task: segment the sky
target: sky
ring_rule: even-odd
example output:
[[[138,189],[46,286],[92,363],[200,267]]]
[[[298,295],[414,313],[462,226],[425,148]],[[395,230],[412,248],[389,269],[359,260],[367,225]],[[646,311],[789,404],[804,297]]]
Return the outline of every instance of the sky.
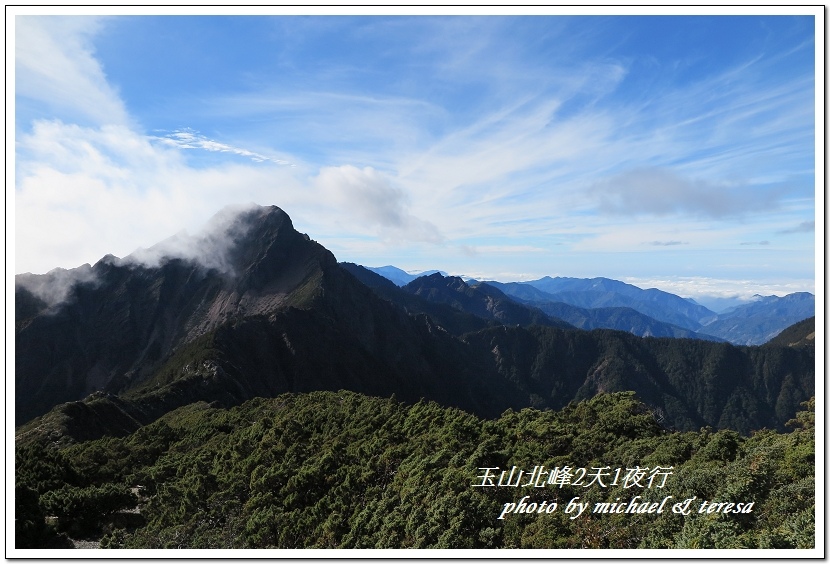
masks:
[[[13,100],[13,199],[13,271],[39,273],[94,263],[108,253],[122,257],[184,231],[194,234],[226,205],[277,205],[290,215],[296,228],[327,247],[338,259],[368,266],[394,265],[408,271],[438,269],[453,274],[500,281],[531,280],[544,276],[607,277],[696,298],[817,291],[816,199],[823,210],[823,160],[816,157],[818,99],[823,99],[823,76],[816,78],[816,18],[808,9],[786,15],[418,16],[368,16],[20,15],[7,19],[7,41],[14,58],[7,101]]]

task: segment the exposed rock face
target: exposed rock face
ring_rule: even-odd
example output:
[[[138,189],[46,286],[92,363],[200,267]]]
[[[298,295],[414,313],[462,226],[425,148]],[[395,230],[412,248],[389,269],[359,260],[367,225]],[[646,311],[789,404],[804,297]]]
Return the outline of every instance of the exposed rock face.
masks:
[[[298,306],[303,297],[295,295],[296,290],[336,266],[336,259],[325,249],[294,230],[290,218],[278,207],[252,209],[239,215],[234,234],[223,259],[230,268],[220,271],[183,258],[162,259],[158,266],[148,267],[127,258],[104,257],[90,269],[90,274],[70,287],[62,300],[50,306],[30,291],[32,275],[16,286],[16,420],[20,422],[44,412],[57,403],[80,399],[95,390],[117,391],[150,375],[173,350],[233,319],[254,315],[265,315],[284,307],[292,299]]]
[[[63,302],[48,307],[23,286],[17,286],[18,319],[16,339],[16,420],[19,425],[63,402],[80,400],[95,391],[153,395],[167,408],[188,400],[208,399],[230,404],[257,396],[293,391],[348,388],[367,393],[417,400],[422,396],[495,416],[504,405],[522,405],[506,391],[469,391],[487,380],[484,369],[463,347],[424,316],[413,317],[380,298],[342,269],[328,250],[295,230],[288,216],[277,207],[267,207],[244,211],[230,234],[234,239],[220,262],[225,269],[209,268],[185,258],[162,259],[157,266],[136,265],[135,260],[106,257],[92,267],[93,279],[73,286]],[[196,374],[177,365],[180,352],[189,348],[216,352],[213,373],[202,380],[196,393],[190,384]]]
[[[584,331],[571,328],[533,308],[514,303],[496,288],[437,275],[420,278],[406,288],[386,288],[357,266],[341,267],[330,252],[294,229],[288,216],[277,207],[256,208],[237,214],[216,233],[198,239],[194,256],[179,251],[182,241],[169,241],[125,259],[106,257],[93,266],[39,277],[21,276],[16,291],[15,419],[19,425],[52,410],[45,419],[21,429],[22,434],[39,427],[58,437],[91,438],[109,433],[121,435],[178,407],[202,400],[230,407],[253,397],[270,397],[285,392],[343,389],[410,402],[424,398],[492,418],[509,408],[557,408],[598,393],[631,390],[652,407],[666,413],[666,424],[689,430],[708,425],[747,432],[764,426],[781,427],[814,392],[814,348],[785,346],[745,347],[687,339],[643,339],[614,330]],[[60,302],[47,290],[49,278],[72,281]],[[361,283],[350,271],[377,289]]]

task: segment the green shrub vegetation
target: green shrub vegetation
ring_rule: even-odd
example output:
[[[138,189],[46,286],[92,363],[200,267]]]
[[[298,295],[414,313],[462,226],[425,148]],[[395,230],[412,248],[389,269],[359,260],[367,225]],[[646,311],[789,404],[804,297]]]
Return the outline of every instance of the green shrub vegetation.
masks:
[[[45,441],[18,444],[16,455],[17,548],[44,547],[62,534],[98,533],[102,547],[145,548],[807,548],[814,546],[814,403],[807,403],[785,433],[763,429],[746,438],[733,431],[670,432],[661,427],[655,414],[629,392],[602,394],[558,411],[525,409],[490,420],[425,401],[409,404],[342,391],[284,395],[271,399],[254,399],[228,410],[202,401],[176,410],[122,438],[107,437],[60,448]],[[478,487],[484,467],[508,471],[515,466],[530,475],[534,468],[667,469],[665,488],[625,487],[624,482],[586,487],[565,481],[536,487]],[[672,495],[663,513],[592,513],[597,503],[626,502],[638,495],[641,503],[657,503]],[[511,513],[499,518],[507,504],[518,504],[525,495],[527,503],[559,503],[553,513]],[[700,501],[752,504],[750,513],[697,512]],[[575,497],[589,504],[586,512],[573,520],[563,509]],[[115,517],[139,504],[142,519],[124,527]],[[672,513],[671,505],[695,497],[690,515]]]

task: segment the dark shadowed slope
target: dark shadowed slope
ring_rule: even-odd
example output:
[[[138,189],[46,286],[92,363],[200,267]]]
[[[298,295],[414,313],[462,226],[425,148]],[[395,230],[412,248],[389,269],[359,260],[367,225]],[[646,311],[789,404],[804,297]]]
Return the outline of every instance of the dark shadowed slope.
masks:
[[[347,388],[375,395],[397,394],[402,398],[417,400],[421,395],[491,415],[502,409],[510,391],[489,385],[480,361],[469,357],[467,348],[426,317],[411,317],[402,309],[382,299],[338,266],[331,252],[294,230],[289,217],[275,206],[245,212],[239,220],[244,228],[229,248],[226,273],[183,259],[164,260],[154,268],[107,257],[94,265],[95,282],[74,286],[64,302],[39,312],[37,304],[27,306],[31,316],[17,321],[16,420],[20,424],[62,402],[78,400],[97,390],[116,393],[140,389],[164,398],[164,405],[208,397],[228,402],[288,391]],[[22,287],[17,290],[20,303],[33,303],[31,296]],[[515,396],[508,404],[521,405]],[[499,401],[488,405],[490,395]]]
[[[765,344],[771,346],[802,347],[815,347],[815,317],[810,317],[799,322],[785,329],[775,337]]]
[[[405,291],[435,303],[442,303],[450,306],[457,310],[469,313],[485,319],[491,319],[503,325],[514,325],[527,326],[535,324],[563,328],[574,328],[571,324],[545,314],[540,309],[520,304],[511,299],[498,289],[486,284],[468,284],[458,277],[444,277],[439,272],[431,275],[418,278],[403,287]]]
[[[585,331],[549,326],[559,323],[540,312],[514,303],[496,289],[438,275],[422,278],[404,290],[413,300],[401,303],[382,297],[341,267],[330,252],[294,229],[286,213],[274,207],[246,210],[226,231],[225,254],[210,267],[185,258],[165,259],[152,266],[107,257],[91,268],[95,279],[74,285],[63,303],[45,307],[20,287],[15,301],[21,304],[16,331],[16,421],[21,424],[59,404],[48,416],[20,431],[53,430],[59,435],[121,434],[195,400],[234,405],[253,397],[290,392],[349,389],[360,393],[416,401],[422,397],[492,418],[508,408],[557,407],[604,392],[630,390],[663,414],[665,423],[679,428],[728,427],[744,432],[764,426],[780,427],[814,391],[814,351],[789,347],[742,347],[685,339],[643,339],[617,331]]]

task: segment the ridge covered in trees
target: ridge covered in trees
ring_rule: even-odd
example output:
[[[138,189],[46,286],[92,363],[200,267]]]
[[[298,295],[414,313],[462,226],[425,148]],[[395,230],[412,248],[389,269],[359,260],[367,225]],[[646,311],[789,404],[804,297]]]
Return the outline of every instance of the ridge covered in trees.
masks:
[[[328,250],[295,230],[285,212],[274,207],[249,209],[232,223],[233,242],[224,258],[227,271],[172,257],[154,266],[106,257],[88,269],[60,303],[37,298],[37,284],[16,287],[15,417],[16,421],[15,547],[67,547],[71,538],[101,538],[101,547],[291,547],[623,548],[646,547],[805,547],[814,545],[814,404],[798,407],[815,394],[814,325],[798,325],[764,346],[741,346],[690,339],[646,338],[608,329],[581,331],[507,299],[500,291],[434,275],[413,283],[408,292],[389,285],[365,269],[342,267]],[[642,487],[663,476],[666,488]],[[673,511],[684,500],[696,510]]]
[[[43,440],[18,442],[16,452],[16,547],[62,546],[68,535],[100,536],[102,548],[806,548],[814,546],[814,402],[808,402],[784,434],[766,429],[746,438],[733,431],[669,432],[658,423],[656,415],[629,393],[602,394],[558,411],[509,410],[492,421],[426,401],[410,404],[340,391],[282,395],[271,399],[258,398],[229,409],[201,402],[177,409],[123,438],[108,437],[59,448]],[[581,469],[605,475],[588,487],[575,479]],[[664,487],[646,487],[648,471],[664,474]],[[575,497],[588,508],[581,515],[565,510]],[[538,483],[544,468],[550,477],[557,468],[559,480]],[[503,485],[484,486],[487,473],[502,480]],[[686,515],[668,509],[689,499]],[[638,481],[619,478],[638,469],[644,473]],[[628,512],[613,512],[611,502],[635,508]],[[140,514],[130,522],[122,517],[138,505]],[[555,511],[519,512],[543,504]],[[623,472],[612,486],[615,468]]]

